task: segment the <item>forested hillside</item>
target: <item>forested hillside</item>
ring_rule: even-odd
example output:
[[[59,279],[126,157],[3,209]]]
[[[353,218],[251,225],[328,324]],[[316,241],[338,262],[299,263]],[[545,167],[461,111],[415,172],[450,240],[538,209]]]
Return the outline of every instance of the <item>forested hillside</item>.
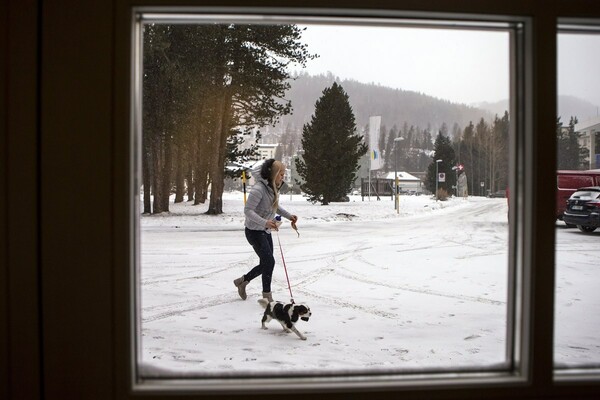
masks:
[[[395,124],[399,129],[406,123],[422,129],[428,129],[435,134],[444,122],[449,128],[457,124],[461,130],[471,122],[475,123],[481,119],[492,120],[494,116],[491,112],[462,104],[453,103],[417,92],[390,88],[374,84],[366,84],[351,80],[339,80],[333,74],[313,76],[306,74],[300,74],[291,83],[291,87],[286,94],[286,99],[291,100],[294,114],[284,116],[276,127],[275,132],[282,132],[286,130],[299,131],[305,123],[309,122],[314,110],[315,101],[322,95],[323,89],[330,86],[335,81],[342,86],[349,96],[350,102],[356,117],[356,122],[359,129],[366,125],[370,116],[378,115],[382,117],[381,124],[391,129]]]
[[[599,107],[586,100],[572,96],[566,95],[561,95],[558,99],[558,116],[564,121],[568,122],[571,117],[576,117],[580,121],[584,121],[596,117],[599,111]],[[507,99],[492,103],[487,102],[476,104],[478,108],[484,109],[501,116],[508,107],[508,100]]]

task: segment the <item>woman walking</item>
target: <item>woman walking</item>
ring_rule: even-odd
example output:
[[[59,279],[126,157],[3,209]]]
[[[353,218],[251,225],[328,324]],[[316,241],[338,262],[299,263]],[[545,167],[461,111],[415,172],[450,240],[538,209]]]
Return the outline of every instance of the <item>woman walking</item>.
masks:
[[[250,192],[244,209],[245,217],[245,236],[259,258],[259,264],[253,268],[247,273],[233,281],[238,290],[239,295],[244,301],[247,297],[246,290],[248,283],[262,274],[262,292],[263,298],[273,301],[271,290],[272,275],[275,263],[273,252],[273,243],[270,230],[278,230],[278,225],[274,220],[275,215],[279,214],[295,224],[298,218],[279,206],[279,189],[283,183],[285,172],[285,166],[279,161],[271,159],[264,161],[260,170],[260,176],[255,177],[256,181]]]

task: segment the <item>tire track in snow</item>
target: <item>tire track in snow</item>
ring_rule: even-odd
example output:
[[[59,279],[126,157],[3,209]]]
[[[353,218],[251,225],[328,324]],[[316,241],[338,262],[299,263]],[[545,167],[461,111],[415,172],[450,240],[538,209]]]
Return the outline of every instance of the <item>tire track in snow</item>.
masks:
[[[456,299],[460,300],[495,305],[505,305],[506,301],[501,301],[483,298],[481,297],[446,293],[429,289],[417,288],[406,285],[395,285],[372,280],[365,277],[359,276],[345,268],[341,267],[344,272],[337,270],[335,272],[338,276],[355,281],[372,285],[381,286],[397,290],[407,291],[420,294],[424,294]]]
[[[321,301],[324,303],[328,304],[361,311],[370,314],[380,317],[391,319],[397,319],[399,316],[399,314],[390,313],[374,307],[368,307],[361,305],[342,300],[338,298],[327,296],[319,295],[312,291],[304,289],[300,289],[297,291],[307,296],[312,297]]]
[[[231,262],[226,267],[218,267],[215,269],[199,274],[194,273],[192,276],[187,276],[176,278],[160,277],[162,278],[148,278],[141,281],[142,286],[151,286],[166,283],[170,284],[176,282],[204,279],[216,275],[225,271],[231,271],[235,267],[240,267],[249,268],[254,266],[257,261],[255,260],[256,256],[253,254],[244,260]]]
[[[217,306],[238,301],[238,297],[231,294],[207,297],[200,300],[178,302],[144,308],[142,311],[142,323],[148,323],[193,311]],[[165,309],[165,311],[153,313],[153,311]],[[152,315],[145,316],[150,313]]]

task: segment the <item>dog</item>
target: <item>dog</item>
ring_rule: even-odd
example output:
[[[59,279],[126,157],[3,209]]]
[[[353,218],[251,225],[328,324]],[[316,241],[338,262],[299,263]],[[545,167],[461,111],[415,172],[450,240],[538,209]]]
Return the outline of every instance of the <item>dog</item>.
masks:
[[[293,304],[287,304],[277,301],[270,302],[265,298],[257,300],[265,310],[262,319],[262,329],[268,329],[265,324],[273,319],[277,320],[283,327],[284,331],[288,332],[292,331],[302,340],[308,339],[296,329],[295,324],[299,318],[307,322],[312,314],[309,307],[305,305]]]

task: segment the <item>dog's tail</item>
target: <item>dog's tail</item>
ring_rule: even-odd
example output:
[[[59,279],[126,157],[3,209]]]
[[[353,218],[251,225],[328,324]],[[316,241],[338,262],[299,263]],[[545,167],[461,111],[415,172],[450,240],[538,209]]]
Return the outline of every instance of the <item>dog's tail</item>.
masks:
[[[264,298],[260,298],[259,300],[258,298],[258,303],[264,308],[266,309],[269,303],[268,299]]]

